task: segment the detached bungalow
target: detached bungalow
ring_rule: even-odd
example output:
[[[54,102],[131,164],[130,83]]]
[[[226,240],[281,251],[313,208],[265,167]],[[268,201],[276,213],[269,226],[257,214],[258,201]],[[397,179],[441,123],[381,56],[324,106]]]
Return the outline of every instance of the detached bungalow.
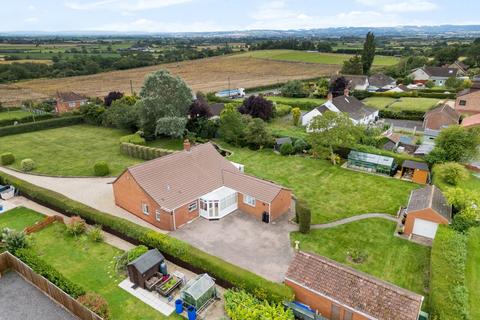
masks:
[[[391,77],[381,73],[379,73],[369,77],[368,80],[369,84],[368,91],[373,92],[377,92],[388,91],[393,89],[397,87],[395,79]]]
[[[456,68],[442,67],[424,67],[420,68],[417,68],[408,76],[414,79],[414,83],[425,83],[431,81],[437,86],[444,86],[447,79],[454,77],[462,76],[464,75],[460,70]]]
[[[57,92],[56,99],[56,104],[55,111],[58,113],[63,113],[79,109],[81,105],[87,104],[88,98],[82,95],[78,94],[74,92]]]
[[[451,125],[455,125],[459,123],[460,118],[460,114],[453,109],[453,108],[446,104],[443,104],[427,112],[424,117],[423,127],[426,129],[436,130],[440,130]]]
[[[472,87],[468,89],[462,91],[458,93],[455,103],[455,110],[460,113],[464,113],[470,115],[480,114],[480,79],[476,78],[473,82]]]
[[[423,300],[423,296],[417,294],[401,288],[324,257],[299,251],[290,265],[285,278],[285,284],[293,289],[296,300],[315,310],[323,317],[334,320],[418,320]]]
[[[200,216],[212,220],[220,219],[237,209],[267,223],[276,219],[290,210],[292,194],[290,190],[271,182],[248,175],[240,171],[234,164],[222,157],[211,143],[203,144],[191,147],[187,139],[184,144],[184,150],[137,165],[130,167],[119,176],[113,183],[115,203],[126,210],[159,228],[166,230],[174,230]]]

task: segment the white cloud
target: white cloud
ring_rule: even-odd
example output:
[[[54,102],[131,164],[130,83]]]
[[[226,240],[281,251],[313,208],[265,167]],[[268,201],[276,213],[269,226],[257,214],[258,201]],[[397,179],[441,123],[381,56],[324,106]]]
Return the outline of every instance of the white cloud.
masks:
[[[31,23],[35,23],[39,21],[40,20],[36,17],[35,17],[31,16],[33,17],[28,17],[23,20],[24,22]]]
[[[30,5],[26,8],[31,11],[32,11],[36,9],[37,8],[33,5]]]
[[[439,7],[434,2],[427,0],[409,0],[397,2],[386,0],[357,0],[355,1],[363,5],[373,7],[377,10],[390,13],[415,12],[422,12],[435,10]]]
[[[134,32],[178,32],[207,31],[218,31],[223,30],[217,25],[210,21],[195,22],[189,23],[179,23],[156,21],[142,18],[133,21],[122,23],[114,23],[92,28],[89,30],[102,31]]]
[[[98,1],[85,2],[73,1],[69,1],[65,2],[65,7],[75,10],[79,10],[86,11],[98,9],[107,9],[120,10],[123,12],[136,11],[140,11],[153,9],[160,8],[191,2],[193,0],[100,0]]]

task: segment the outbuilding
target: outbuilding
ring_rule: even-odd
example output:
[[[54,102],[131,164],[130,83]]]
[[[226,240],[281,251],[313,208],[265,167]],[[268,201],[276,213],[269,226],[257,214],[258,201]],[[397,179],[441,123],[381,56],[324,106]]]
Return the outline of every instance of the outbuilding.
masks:
[[[166,273],[166,265],[165,260],[163,256],[158,249],[152,249],[147,252],[141,256],[129,263],[127,266],[128,275],[131,282],[140,287],[144,289],[146,288],[146,281],[150,278],[157,273]]]
[[[373,154],[356,151],[351,150],[348,156],[347,166],[353,169],[375,173],[378,173],[388,175],[394,175],[397,169],[397,165],[394,158]]]
[[[408,205],[406,209],[406,217],[404,229],[404,234],[408,236],[418,236],[431,239],[434,239],[439,225],[442,224],[450,224],[452,217],[452,208],[441,191],[435,185],[428,185],[426,187],[412,191],[410,196]]]
[[[201,274],[190,280],[182,290],[180,294],[181,298],[186,305],[195,307],[196,311],[200,311],[205,308],[217,297],[217,293],[214,279],[207,274]]]
[[[416,183],[423,184],[428,184],[430,177],[430,171],[427,163],[409,160],[405,160],[402,165],[402,171],[401,175],[402,179],[410,180]]]

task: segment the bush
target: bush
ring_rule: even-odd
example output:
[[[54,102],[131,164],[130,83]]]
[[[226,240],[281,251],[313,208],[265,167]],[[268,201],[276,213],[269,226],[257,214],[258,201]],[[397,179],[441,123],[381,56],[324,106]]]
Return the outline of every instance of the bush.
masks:
[[[136,133],[129,135],[124,136],[120,138],[120,143],[129,143],[139,145],[146,145],[146,141],[145,140],[140,133],[141,132],[136,132]]]
[[[281,144],[280,151],[281,155],[289,155],[293,154],[293,147],[291,143],[286,143],[282,145]]]
[[[109,174],[110,172],[110,170],[107,162],[105,161],[99,161],[94,164],[94,172],[95,176],[105,176]]]
[[[294,126],[298,126],[300,123],[301,113],[300,108],[296,107],[291,110],[293,123]]]
[[[62,127],[70,126],[78,124],[83,123],[83,116],[65,116],[63,117],[55,118],[42,121],[2,127],[0,127],[0,137],[5,136],[36,131]]]
[[[292,80],[288,82],[281,88],[281,92],[282,96],[286,97],[297,98],[303,98],[308,96],[309,94],[305,87],[305,85],[302,81],[298,80]]]
[[[292,107],[289,105],[281,104],[277,104],[274,109],[275,111],[274,113],[275,117],[282,117],[287,115],[290,114]]]
[[[22,231],[18,231],[9,229],[6,229],[2,230],[2,235],[1,237],[3,242],[5,243],[7,250],[14,254],[18,249],[27,248],[29,247],[29,243],[25,233]]]
[[[148,147],[135,144],[128,143],[122,142],[120,148],[120,152],[133,158],[137,158],[145,160],[149,160],[167,155],[172,153],[175,151],[165,149]]]
[[[311,224],[311,211],[307,204],[302,200],[298,199],[297,198],[296,205],[296,214],[298,221],[299,227],[299,231],[304,234],[309,233]]]
[[[23,159],[21,162],[21,167],[22,171],[28,172],[34,170],[36,168],[36,164],[35,164],[34,160],[27,158],[28,159]]]
[[[93,242],[102,242],[104,239],[104,234],[103,234],[101,226],[95,226],[89,229],[88,228],[87,234],[88,238]]]
[[[470,175],[467,169],[460,164],[453,162],[447,162],[449,163],[436,164],[433,169],[434,177],[450,185],[455,186],[462,182],[467,180]]]
[[[107,301],[100,295],[96,293],[90,292],[83,295],[78,298],[78,302],[80,303],[98,315],[105,320],[111,319],[110,309]]]
[[[12,153],[8,152],[0,155],[0,161],[1,165],[9,165],[14,163],[15,159],[14,155]]]
[[[66,229],[67,233],[73,236],[78,236],[86,232],[86,222],[81,217],[77,216],[73,216],[70,220],[70,222],[66,224]]]
[[[382,118],[399,119],[406,120],[423,121],[424,116],[425,112],[421,111],[412,110],[392,111],[387,109],[383,109],[379,111],[379,117]]]
[[[221,284],[225,286],[233,286],[243,289],[261,299],[277,302],[292,299],[293,295],[291,289],[284,285],[267,280],[255,274],[202,251],[178,239],[172,237],[167,234],[162,234],[138,225],[127,220],[110,215],[68,198],[61,194],[32,184],[3,172],[0,172],[0,182],[4,184],[10,184],[19,189],[32,200],[49,207],[69,216],[78,215],[90,223],[100,225],[107,231],[131,241],[136,241],[149,247],[159,249],[167,258],[192,270],[206,272],[213,276]]]
[[[305,140],[301,139],[297,139],[294,143],[293,148],[294,153],[303,153],[304,151],[309,149],[309,145],[308,144]]]
[[[33,252],[28,249],[19,249],[13,254],[18,258],[30,267],[36,273],[44,277],[58,287],[75,299],[80,296],[85,294],[85,290],[80,286],[72,282],[66,278],[59,272],[54,268],[41,259]]]

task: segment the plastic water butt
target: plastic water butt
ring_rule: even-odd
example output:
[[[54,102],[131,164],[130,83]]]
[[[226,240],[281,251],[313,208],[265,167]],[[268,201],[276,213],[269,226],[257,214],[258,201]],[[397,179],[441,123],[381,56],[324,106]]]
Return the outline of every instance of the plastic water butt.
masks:
[[[183,301],[181,299],[177,299],[175,302],[175,309],[177,314],[181,314],[183,311]]]
[[[196,311],[195,307],[191,306],[190,307],[189,306],[187,310],[188,316],[188,320],[196,320]]]

